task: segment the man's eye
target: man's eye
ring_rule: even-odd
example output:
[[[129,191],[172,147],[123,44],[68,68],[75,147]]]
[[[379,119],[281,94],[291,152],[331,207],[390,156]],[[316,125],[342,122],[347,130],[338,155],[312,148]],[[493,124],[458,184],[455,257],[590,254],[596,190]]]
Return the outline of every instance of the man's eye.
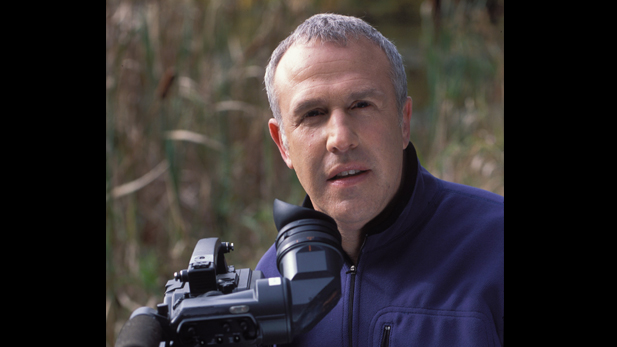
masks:
[[[314,110],[307,112],[304,117],[306,118],[318,116],[323,114],[323,112],[319,110]]]
[[[369,106],[371,105],[367,102],[361,101],[356,103],[355,103],[352,108],[364,108]]]

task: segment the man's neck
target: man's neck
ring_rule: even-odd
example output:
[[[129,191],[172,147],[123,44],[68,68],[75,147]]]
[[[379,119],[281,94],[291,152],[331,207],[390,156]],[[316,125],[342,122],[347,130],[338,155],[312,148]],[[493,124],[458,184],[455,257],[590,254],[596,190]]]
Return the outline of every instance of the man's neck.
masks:
[[[366,236],[359,230],[353,231],[340,231],[342,240],[341,245],[344,251],[348,256],[352,264],[357,265],[361,249]]]

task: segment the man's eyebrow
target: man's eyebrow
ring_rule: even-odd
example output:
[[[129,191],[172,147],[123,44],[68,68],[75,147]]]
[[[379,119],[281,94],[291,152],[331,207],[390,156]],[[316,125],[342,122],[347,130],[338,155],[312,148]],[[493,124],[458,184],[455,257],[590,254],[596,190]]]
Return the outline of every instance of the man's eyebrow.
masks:
[[[299,115],[305,111],[319,106],[324,104],[325,102],[326,101],[320,98],[312,98],[314,99],[309,99],[303,100],[301,101],[292,108],[292,115]]]

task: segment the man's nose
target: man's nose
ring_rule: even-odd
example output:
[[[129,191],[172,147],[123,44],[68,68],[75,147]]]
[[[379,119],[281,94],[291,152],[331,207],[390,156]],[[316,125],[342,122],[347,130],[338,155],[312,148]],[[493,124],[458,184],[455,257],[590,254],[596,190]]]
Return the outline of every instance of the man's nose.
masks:
[[[327,150],[332,153],[345,152],[358,146],[358,137],[351,116],[344,111],[339,109],[333,111],[329,118],[327,125],[328,136],[327,143]]]

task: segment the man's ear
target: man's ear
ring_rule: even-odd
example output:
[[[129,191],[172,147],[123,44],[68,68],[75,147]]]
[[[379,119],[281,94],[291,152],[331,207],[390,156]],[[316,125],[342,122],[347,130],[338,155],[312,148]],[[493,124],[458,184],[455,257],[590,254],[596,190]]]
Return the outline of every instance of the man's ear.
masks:
[[[280,128],[278,123],[275,118],[271,118],[268,123],[270,134],[273,140],[277,146],[283,159],[289,168],[293,169],[292,161],[290,159],[288,151],[283,144],[282,138],[282,134],[281,134],[283,130]]]
[[[402,138],[403,140],[403,150],[408,146],[410,139],[410,121],[412,113],[412,98],[408,96],[405,104],[403,110]]]

